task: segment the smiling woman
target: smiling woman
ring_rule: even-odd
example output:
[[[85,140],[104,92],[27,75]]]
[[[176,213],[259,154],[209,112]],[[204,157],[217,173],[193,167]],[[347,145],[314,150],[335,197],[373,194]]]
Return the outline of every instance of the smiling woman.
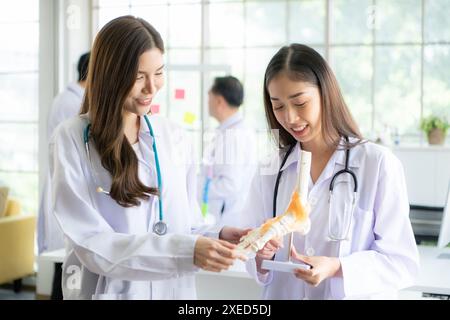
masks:
[[[243,212],[243,227],[254,227],[273,217],[282,217],[296,187],[297,169],[302,160],[301,153],[307,151],[312,153],[311,168],[307,184],[308,196],[306,205],[310,206],[311,227],[307,236],[292,234],[292,240],[286,239],[282,242],[271,240],[258,251],[254,260],[247,263],[249,272],[264,285],[264,298],[269,299],[299,299],[394,298],[398,289],[410,286],[418,270],[418,254],[409,218],[409,206],[402,166],[398,159],[387,149],[363,140],[342,96],[333,72],[324,59],[313,49],[303,44],[291,44],[280,49],[274,56],[267,67],[264,80],[264,103],[267,120],[270,128],[279,131],[277,137],[281,152],[274,155],[271,165],[278,166],[281,155],[283,160],[277,174],[259,175],[254,178],[247,204]],[[287,256],[312,267],[308,269],[297,268],[293,273],[298,280],[293,282],[292,274],[264,270],[264,260],[286,261]],[[290,242],[295,245],[289,250]]]
[[[146,20],[125,15],[111,21],[97,34],[91,54],[85,97],[81,114],[57,127],[50,144],[50,168],[54,202],[54,213],[68,243],[68,254],[65,259],[62,284],[64,299],[195,299],[194,272],[199,268],[211,271],[220,271],[228,268],[236,258],[246,259],[234,251],[235,245],[223,240],[209,238],[201,235],[218,236],[220,230],[221,239],[236,240],[242,235],[238,232],[233,234],[234,229],[210,230],[202,226],[201,213],[196,201],[195,167],[190,156],[189,142],[180,128],[165,118],[150,114],[152,100],[164,84],[163,71],[164,44],[159,34]],[[83,280],[75,285],[70,280],[74,277]],[[78,270],[76,275],[70,270]]]

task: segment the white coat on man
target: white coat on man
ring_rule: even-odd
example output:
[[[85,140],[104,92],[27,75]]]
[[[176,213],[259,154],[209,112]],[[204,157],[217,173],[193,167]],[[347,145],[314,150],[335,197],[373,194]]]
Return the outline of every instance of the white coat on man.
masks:
[[[247,261],[247,269],[260,285],[264,285],[263,298],[268,299],[348,299],[397,298],[398,290],[412,285],[419,268],[419,257],[409,216],[409,204],[402,165],[398,159],[387,148],[368,142],[357,145],[350,150],[349,167],[356,175],[358,183],[358,192],[355,210],[352,217],[348,240],[334,242],[328,241],[329,197],[329,188],[332,177],[345,166],[345,150],[336,150],[318,179],[314,184],[310,178],[309,184],[308,201],[311,207],[310,217],[312,226],[309,233],[305,236],[294,233],[293,243],[298,253],[310,256],[324,256],[339,257],[343,276],[325,279],[316,288],[295,277],[293,273],[273,271],[263,274],[257,273],[255,259]],[[255,227],[272,217],[274,189],[275,181],[281,161],[277,154],[265,167],[260,168],[253,181],[248,201],[242,215],[242,226]],[[277,201],[277,215],[282,214],[286,209],[296,184],[300,145],[298,143],[281,169],[283,173],[280,182]],[[342,175],[335,183],[333,201],[345,201],[349,207],[354,184],[349,175]],[[283,247],[275,255],[276,261],[287,261],[289,247],[286,236],[283,240]],[[341,211],[336,209],[330,213],[334,222]],[[343,190],[339,185],[345,186]]]
[[[51,202],[50,176],[48,171],[41,195],[38,217],[37,230],[38,250],[39,254],[48,251],[58,250],[64,247],[63,237],[51,212]],[[57,96],[54,100],[48,115],[47,128],[47,139],[49,141],[56,127],[65,120],[77,115],[80,111],[85,89],[79,83],[75,82],[68,85],[66,89]]]
[[[243,199],[247,197],[252,179],[257,167],[257,140],[255,132],[246,122],[241,112],[237,112],[219,125],[211,142],[206,149],[202,167],[199,189],[200,200],[203,201],[203,194],[207,177],[212,176],[208,188],[208,204],[209,214],[213,215],[213,220],[217,226],[234,226],[238,225],[240,220],[239,216],[244,204]]]
[[[203,229],[201,213],[196,200],[196,181],[194,163],[191,159],[192,152],[182,130],[163,117],[155,115],[148,117],[154,130],[162,177],[163,220],[168,224],[168,235],[158,236],[152,232],[153,223],[159,220],[158,200],[153,195],[149,201],[143,201],[140,206],[126,208],[119,205],[110,196],[95,191],[98,185],[109,192],[112,177],[102,166],[97,152],[92,143],[90,148],[92,167],[88,158],[83,140],[83,133],[88,123],[86,116],[77,117],[67,121],[57,128],[50,145],[50,165],[55,217],[66,238],[66,258],[63,265],[62,287],[65,299],[196,299],[194,272],[198,270],[193,261],[194,247],[199,233],[217,237],[218,232]],[[152,147],[153,140],[142,116],[138,140],[134,148],[138,157],[138,178],[147,186],[157,186],[157,178]]]

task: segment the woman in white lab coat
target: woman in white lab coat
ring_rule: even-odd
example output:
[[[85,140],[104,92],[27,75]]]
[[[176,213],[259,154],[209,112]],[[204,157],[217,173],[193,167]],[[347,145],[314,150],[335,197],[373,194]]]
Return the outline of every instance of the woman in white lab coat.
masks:
[[[311,224],[310,232],[305,236],[293,233],[292,261],[311,265],[311,270],[297,269],[293,272],[268,271],[261,268],[262,259],[288,260],[288,238],[271,241],[257,254],[256,258],[247,262],[248,270],[264,288],[264,299],[295,299],[394,298],[399,289],[412,285],[414,277],[418,271],[418,253],[409,218],[409,205],[402,166],[398,159],[386,148],[364,140],[344,101],[334,74],[324,59],[313,49],[298,43],[279,49],[266,68],[264,88],[264,100],[266,116],[270,128],[275,130],[281,153],[274,156],[255,176],[246,209],[242,214],[245,227],[255,227],[273,217],[274,188],[279,170],[281,174],[276,201],[276,215],[282,214],[287,207],[297,179],[297,166],[300,150],[310,151],[312,155],[311,173],[308,194]],[[355,181],[349,173],[338,175],[334,182],[333,196],[330,202],[330,182],[337,172],[345,168],[347,149],[349,153],[347,168],[355,174]],[[356,179],[358,183],[354,209],[352,204]]]
[[[217,237],[217,231],[193,230],[201,224],[201,215],[196,202],[196,186],[194,164],[190,159],[191,152],[188,142],[179,128],[161,116],[147,116],[153,98],[163,84],[163,42],[158,32],[144,20],[129,16],[113,19],[98,33],[92,50],[85,98],[81,115],[63,123],[57,128],[50,145],[50,162],[55,217],[65,236],[67,254],[63,267],[63,292],[66,299],[195,299],[194,272],[200,268],[212,271],[220,271],[229,267],[237,256],[231,243],[198,235],[206,233]],[[221,237],[231,239],[234,230],[222,229]]]

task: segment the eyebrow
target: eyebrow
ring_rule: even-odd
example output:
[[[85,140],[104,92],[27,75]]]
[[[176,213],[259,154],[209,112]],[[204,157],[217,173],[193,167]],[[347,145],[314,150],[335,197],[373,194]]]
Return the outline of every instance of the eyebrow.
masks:
[[[159,67],[156,71],[159,71],[163,69],[165,65],[163,65]],[[148,72],[142,71],[138,71],[138,74],[145,74]]]
[[[299,92],[297,93],[292,95],[288,97],[288,99],[292,99],[302,95],[306,93],[304,92]],[[270,100],[276,101],[280,100],[278,98],[274,97],[270,97]]]

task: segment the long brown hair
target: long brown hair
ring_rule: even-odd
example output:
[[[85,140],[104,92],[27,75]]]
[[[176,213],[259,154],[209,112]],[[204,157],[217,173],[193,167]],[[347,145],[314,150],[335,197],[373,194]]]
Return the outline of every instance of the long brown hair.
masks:
[[[164,45],[160,34],[145,20],[131,16],[122,16],[111,21],[102,28],[95,39],[90,59],[85,97],[82,105],[81,114],[89,112],[89,118],[91,123],[90,136],[100,156],[102,166],[111,174],[112,180],[110,195],[119,205],[126,207],[141,205],[139,199],[148,199],[150,194],[156,195],[160,192],[157,188],[145,186],[138,178],[138,159],[124,133],[123,123],[124,105],[128,95],[133,87],[137,76],[140,56],[149,49],[157,48],[164,54]]]
[[[357,138],[357,143],[346,143],[344,147],[349,148],[360,142],[363,138],[356,123],[352,117],[342,95],[337,81],[330,67],[320,54],[313,49],[305,45],[299,44],[290,44],[292,45],[282,47],[271,59],[266,69],[264,81],[264,102],[266,118],[270,129],[278,130],[279,136],[275,138],[280,148],[283,149],[297,142],[293,136],[280,125],[274,114],[268,90],[268,86],[271,80],[281,72],[285,72],[289,79],[293,81],[297,81],[306,82],[318,87],[321,98],[321,113],[322,135],[327,145],[337,148],[340,143],[340,137],[352,137]]]

